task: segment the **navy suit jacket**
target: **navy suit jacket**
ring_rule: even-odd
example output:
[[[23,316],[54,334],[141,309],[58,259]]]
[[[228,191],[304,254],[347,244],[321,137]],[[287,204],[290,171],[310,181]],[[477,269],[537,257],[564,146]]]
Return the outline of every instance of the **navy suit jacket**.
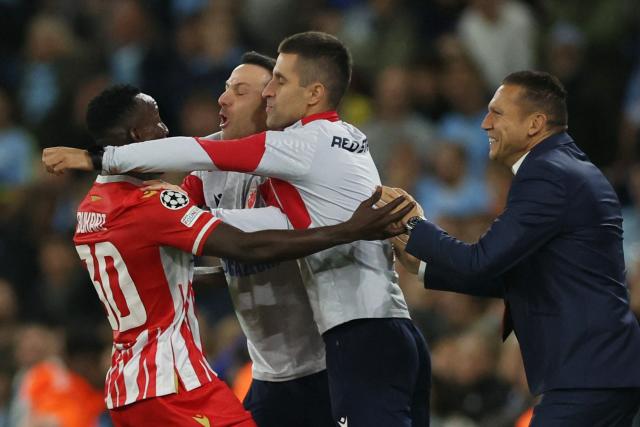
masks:
[[[506,302],[520,346],[531,392],[537,394],[554,389],[640,387],[640,328],[629,307],[622,244],[622,219],[618,198],[607,180],[565,132],[547,138],[532,149],[522,163],[512,183],[505,210],[476,244],[465,244],[428,221],[418,224],[412,232],[406,251],[426,262],[425,286],[432,289],[445,290],[480,296],[502,297]]]

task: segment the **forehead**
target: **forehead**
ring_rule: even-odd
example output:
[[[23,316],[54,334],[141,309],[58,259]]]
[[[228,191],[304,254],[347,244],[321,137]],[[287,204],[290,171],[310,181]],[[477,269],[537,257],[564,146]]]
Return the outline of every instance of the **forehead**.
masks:
[[[291,53],[280,53],[277,58],[275,67],[274,68],[274,73],[278,73],[282,74],[286,76],[293,74],[297,75],[296,66],[298,55]]]
[[[246,84],[252,86],[264,86],[271,78],[271,73],[266,69],[260,66],[252,64],[241,64],[232,71],[227,81],[228,85]]]
[[[139,93],[141,94],[136,95],[135,100],[136,98],[136,103],[140,106],[146,107],[155,110],[159,109],[157,103],[154,98],[149,95],[144,93]]]
[[[132,123],[136,123],[140,124],[142,120],[142,122],[150,120],[155,120],[159,115],[159,111],[157,103],[154,98],[146,94],[142,93],[135,96],[135,105],[134,109],[129,117]]]
[[[522,88],[514,85],[506,85],[501,85],[496,91],[492,99],[489,104],[489,107],[508,107],[519,106],[520,96]]]

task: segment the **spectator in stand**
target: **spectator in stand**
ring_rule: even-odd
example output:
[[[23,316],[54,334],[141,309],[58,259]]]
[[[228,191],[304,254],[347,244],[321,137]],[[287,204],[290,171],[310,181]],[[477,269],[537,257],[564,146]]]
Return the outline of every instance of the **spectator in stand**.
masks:
[[[511,72],[531,68],[534,64],[535,42],[537,35],[536,23],[529,7],[518,0],[471,0],[467,8],[461,16],[458,28],[458,34],[471,56],[478,66],[491,91],[497,88],[505,75]]]
[[[18,391],[17,400],[19,411],[14,419],[19,426],[32,427],[48,426],[65,427],[96,427],[100,415],[106,408],[102,395],[101,386],[102,380],[101,369],[96,369],[96,363],[107,344],[98,338],[93,330],[86,330],[76,324],[73,329],[66,332],[64,358],[48,359],[37,363],[26,371]]]
[[[415,53],[417,40],[414,22],[403,0],[367,0],[357,3],[345,11],[342,28],[337,34],[352,51],[354,62],[354,73],[365,79],[378,75],[386,68],[393,66],[400,66],[408,64]]]
[[[484,180],[488,161],[486,139],[486,135],[480,126],[486,112],[486,88],[478,71],[464,51],[458,56],[449,58],[444,64],[441,74],[441,88],[444,98],[451,110],[443,115],[439,124],[439,132],[445,141],[449,141],[461,143],[467,152],[467,170],[470,177],[480,182]]]
[[[28,183],[32,179],[35,146],[33,138],[27,130],[15,123],[14,112],[14,107],[6,91],[0,89],[0,194],[5,191],[15,190]]]
[[[427,215],[437,223],[443,218],[466,219],[487,214],[489,207],[489,199],[484,180],[478,180],[468,172],[468,158],[464,147],[460,144],[448,143],[441,143],[435,151],[433,158],[433,176],[423,176],[416,185],[416,200],[421,204]]]
[[[422,157],[428,152],[430,136],[433,134],[432,125],[411,109],[409,74],[404,67],[392,66],[385,69],[378,75],[375,91],[375,115],[369,122],[362,126],[363,130],[367,136],[374,161],[380,170],[384,169],[393,156],[395,145],[402,143],[412,144],[414,149],[418,156]],[[382,176],[382,181],[385,182],[386,176]]]

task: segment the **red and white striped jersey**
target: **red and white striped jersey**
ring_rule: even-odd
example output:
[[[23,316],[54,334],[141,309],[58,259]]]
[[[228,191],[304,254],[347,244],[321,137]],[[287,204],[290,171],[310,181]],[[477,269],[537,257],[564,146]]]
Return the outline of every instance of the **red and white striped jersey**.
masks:
[[[369,197],[380,182],[379,174],[371,157],[366,136],[355,127],[341,120],[335,110],[305,117],[282,131],[269,131],[236,140],[209,141],[197,138],[179,137],[150,141],[119,147],[106,147],[102,166],[107,173],[135,170],[148,172],[155,171],[223,170],[249,173],[269,177],[260,187],[260,193],[267,205],[280,208],[295,229],[332,225],[347,220],[362,201]],[[389,241],[358,241],[311,254],[298,262],[320,333],[351,320],[367,318],[410,318],[393,264],[393,251]]]
[[[192,254],[199,254],[208,236],[221,221],[194,205],[185,194],[171,191],[140,191],[141,181],[131,177],[115,175],[110,177],[98,176],[95,183],[79,206],[77,214],[78,221],[74,241],[78,254],[85,265],[104,308],[113,331],[112,363],[106,378],[105,397],[108,408],[120,407],[143,399],[175,393],[179,381],[186,390],[192,390],[211,381],[215,374],[209,366],[203,354],[197,321],[194,312],[194,295],[191,285],[193,270]]]

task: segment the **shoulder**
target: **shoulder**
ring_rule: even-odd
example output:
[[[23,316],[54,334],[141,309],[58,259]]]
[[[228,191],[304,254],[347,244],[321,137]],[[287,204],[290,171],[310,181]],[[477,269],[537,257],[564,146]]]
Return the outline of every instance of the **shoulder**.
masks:
[[[130,210],[156,210],[160,212],[174,212],[182,209],[188,206],[192,203],[188,195],[182,192],[171,190],[165,190],[155,191],[157,190],[145,191],[136,190],[130,192],[123,201],[123,208]]]
[[[559,178],[564,176],[567,167],[573,160],[560,148],[543,151],[542,153],[530,152],[524,160],[516,176],[516,181],[520,178],[548,177]]]
[[[509,194],[510,199],[518,199],[522,197],[527,199],[533,197],[543,200],[546,198],[552,198],[565,199],[569,189],[573,181],[568,159],[558,150],[550,150],[543,153],[531,153],[524,161],[513,180],[512,186]]]

